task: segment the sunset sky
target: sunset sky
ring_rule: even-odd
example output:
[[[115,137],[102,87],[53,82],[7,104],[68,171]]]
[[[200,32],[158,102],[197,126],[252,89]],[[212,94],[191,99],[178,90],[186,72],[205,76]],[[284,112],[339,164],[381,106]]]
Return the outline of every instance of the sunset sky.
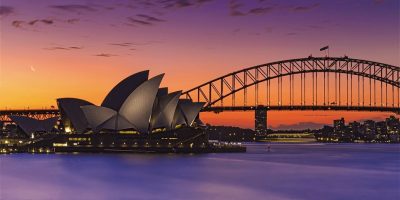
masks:
[[[400,25],[399,20],[400,0],[312,0],[306,1],[254,0],[126,0],[116,1],[100,0],[94,1],[74,0],[0,0],[0,109],[43,108],[56,105],[55,99],[61,97],[73,97],[85,99],[99,105],[110,89],[122,79],[138,71],[149,69],[152,76],[166,72],[162,85],[174,90],[187,90],[217,77],[246,67],[285,59],[306,57],[311,54],[315,56],[324,55],[318,49],[329,44],[331,56],[344,56],[369,60],[400,66]],[[391,114],[386,113],[327,112],[269,112],[268,121],[270,127],[301,127],[308,125],[330,124],[332,120],[343,116],[348,120],[383,119]],[[201,113],[202,120],[208,123],[230,125],[253,128],[254,124],[253,112],[220,113]]]

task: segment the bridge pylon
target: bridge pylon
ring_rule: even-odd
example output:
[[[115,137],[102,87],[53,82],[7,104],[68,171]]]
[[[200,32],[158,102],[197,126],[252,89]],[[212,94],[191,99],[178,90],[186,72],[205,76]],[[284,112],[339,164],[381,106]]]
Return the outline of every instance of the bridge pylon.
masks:
[[[257,106],[255,110],[255,129],[257,136],[265,136],[267,133],[267,107],[261,106]]]

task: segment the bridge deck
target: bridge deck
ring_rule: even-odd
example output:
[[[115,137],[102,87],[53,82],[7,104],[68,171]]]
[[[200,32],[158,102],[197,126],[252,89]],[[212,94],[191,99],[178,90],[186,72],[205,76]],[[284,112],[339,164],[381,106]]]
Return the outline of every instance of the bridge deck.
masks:
[[[350,106],[328,105],[330,106],[324,105],[271,105],[269,106],[219,106],[207,107],[203,108],[202,112],[211,112],[234,111],[246,111],[259,109],[263,108],[269,110],[287,110],[285,111],[302,110],[306,111],[309,110],[311,111],[316,110],[322,110],[345,111],[358,111],[381,112],[392,112],[400,115],[400,108],[391,106],[386,107],[374,106]],[[0,116],[9,115],[44,115],[48,114],[59,115],[59,110],[55,109],[33,109],[31,110],[0,110]]]
[[[281,106],[276,105],[272,105],[270,106],[223,106],[219,106],[207,107],[202,110],[205,112],[211,112],[234,111],[246,111],[259,109],[276,110],[285,110],[289,111],[298,110],[305,110],[303,111],[311,110],[309,111],[318,110],[322,110],[343,111],[358,111],[381,112],[392,112],[398,114],[400,114],[400,108],[398,107],[389,107],[367,106],[347,106],[329,105],[331,106],[323,105],[294,105],[290,106],[280,105]]]
[[[30,114],[58,114],[59,112],[59,110],[57,109],[16,109],[14,110],[0,110],[0,115],[12,115],[25,114],[29,113]]]

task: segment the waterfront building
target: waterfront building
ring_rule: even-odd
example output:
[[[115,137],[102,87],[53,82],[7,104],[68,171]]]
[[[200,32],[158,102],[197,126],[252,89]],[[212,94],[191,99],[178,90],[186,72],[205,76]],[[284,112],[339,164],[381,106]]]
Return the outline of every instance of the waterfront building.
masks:
[[[333,142],[378,142],[393,143],[400,142],[400,131],[399,133],[400,124],[399,119],[393,116],[391,116],[384,121],[380,121],[376,122],[372,120],[367,120],[362,123],[356,122],[350,122],[347,127],[343,118],[338,120],[334,120],[333,127],[325,126],[315,135],[318,141]]]
[[[338,120],[334,120],[333,124],[334,128],[335,131],[338,132],[342,132],[344,130],[345,126],[345,122],[344,118],[342,118]]]
[[[376,126],[375,121],[371,120],[366,120],[364,123],[364,134],[371,135],[375,135],[375,130]]]
[[[390,117],[386,119],[387,129],[387,130],[389,134],[400,134],[400,123],[399,119],[394,117],[395,116],[390,116]]]
[[[361,136],[359,132],[359,130],[361,125],[362,124],[356,121],[352,122],[350,122],[348,127],[348,131],[355,141],[356,140],[361,140]]]
[[[392,141],[400,142],[400,120],[397,118],[393,116],[391,116],[385,120],[386,124],[386,128],[387,134],[389,140]]]

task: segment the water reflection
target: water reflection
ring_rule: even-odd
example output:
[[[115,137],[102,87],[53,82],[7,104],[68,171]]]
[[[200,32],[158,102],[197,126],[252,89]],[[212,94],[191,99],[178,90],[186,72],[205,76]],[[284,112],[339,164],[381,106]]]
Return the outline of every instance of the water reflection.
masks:
[[[328,145],[272,145],[271,151],[267,152],[265,144],[248,146],[248,153],[228,154],[200,154],[196,155],[182,154],[56,154],[42,155],[22,154],[0,155],[0,199],[82,199],[86,200],[97,199],[294,199],[398,199],[400,195],[398,191],[400,187],[400,172],[399,145],[356,145],[352,144]]]

